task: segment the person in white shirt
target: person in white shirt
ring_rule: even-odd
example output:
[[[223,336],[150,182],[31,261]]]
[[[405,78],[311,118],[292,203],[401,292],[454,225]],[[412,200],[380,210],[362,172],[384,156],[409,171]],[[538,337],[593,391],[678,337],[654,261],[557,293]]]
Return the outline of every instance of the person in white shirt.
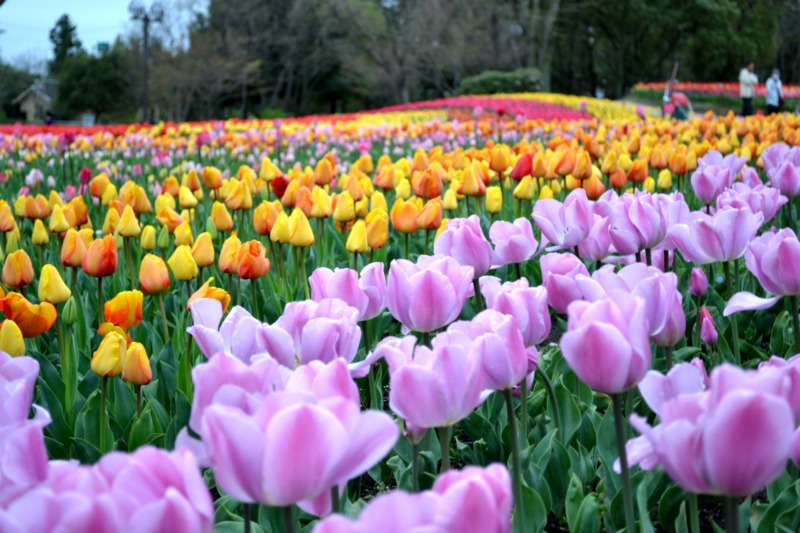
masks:
[[[740,94],[743,103],[742,110],[742,116],[748,116],[752,114],[752,100],[755,95],[755,86],[758,82],[758,78],[754,73],[754,64],[751,60],[740,72],[739,76],[740,90]]]
[[[780,79],[780,73],[778,69],[773,69],[771,77],[766,81],[766,94],[767,114],[779,113],[781,106],[781,101],[783,97],[782,90],[782,83]]]

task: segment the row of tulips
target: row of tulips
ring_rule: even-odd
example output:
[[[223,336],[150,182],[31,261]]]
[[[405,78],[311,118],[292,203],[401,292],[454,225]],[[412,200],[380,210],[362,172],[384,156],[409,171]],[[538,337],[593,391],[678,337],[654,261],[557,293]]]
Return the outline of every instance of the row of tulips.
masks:
[[[794,362],[782,357],[798,352],[797,280],[791,267],[799,250],[792,204],[800,189],[797,149],[773,142],[793,139],[792,116],[770,119],[713,118],[706,122],[554,128],[541,140],[496,144],[497,125],[491,122],[479,148],[449,150],[405,145],[407,158],[351,153],[349,160],[324,150],[305,168],[281,169],[288,153],[229,172],[225,145],[166,156],[197,158],[179,164],[138,158],[72,174],[70,152],[42,151],[7,177],[13,187],[26,187],[15,201],[0,203],[4,259],[0,347],[6,352],[0,370],[5,386],[1,424],[0,518],[11,530],[72,529],[96,519],[112,530],[136,526],[157,530],[175,522],[187,530],[223,528],[347,531],[434,529],[449,531],[528,531],[558,524],[583,530],[647,527],[655,517],[664,528],[701,530],[697,509],[723,494],[730,508],[724,524],[733,532],[742,516],[756,528],[792,527],[795,447]],[[31,174],[49,158],[58,190]],[[53,510],[44,526],[28,508],[43,503]],[[767,485],[767,496],[758,503],[740,500]],[[736,313],[759,309],[746,324]],[[61,465],[71,457],[96,466]],[[642,435],[631,440],[627,418]],[[130,509],[150,509],[147,522]],[[143,483],[154,490],[126,494]],[[783,296],[788,310],[773,310]],[[35,418],[26,417],[35,396]]]

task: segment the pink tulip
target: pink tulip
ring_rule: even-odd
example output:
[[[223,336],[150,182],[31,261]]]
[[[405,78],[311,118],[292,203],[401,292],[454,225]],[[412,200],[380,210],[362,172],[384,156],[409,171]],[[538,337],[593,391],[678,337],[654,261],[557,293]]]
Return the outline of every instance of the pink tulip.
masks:
[[[755,213],[762,213],[765,223],[771,221],[782,206],[788,202],[788,198],[782,195],[778,189],[772,187],[761,185],[752,188],[742,183],[735,183],[732,189],[728,189],[719,196],[716,203],[718,210],[725,207],[742,208],[749,208]]]
[[[703,269],[695,267],[696,268],[692,268],[689,289],[693,296],[701,296],[705,295],[708,289],[708,279]]]
[[[530,221],[525,218],[518,218],[513,223],[500,220],[493,223],[489,232],[490,238],[495,247],[493,258],[493,267],[499,267],[508,264],[515,264],[524,262],[532,258],[537,250],[538,244],[534,235]]]
[[[543,287],[529,287],[528,281],[524,278],[514,282],[501,283],[499,278],[486,276],[481,279],[480,287],[488,309],[492,309],[514,317],[516,324],[519,329],[526,347],[531,347],[542,342],[549,336],[551,328],[551,321],[548,306],[547,290]]]
[[[460,265],[473,267],[473,275],[476,280],[488,272],[492,265],[493,253],[491,245],[486,239],[480,224],[480,220],[475,214],[467,218],[459,218],[448,221],[444,231],[436,238],[434,245],[434,254],[439,255],[450,256],[457,260]]]
[[[466,348],[462,341],[447,346],[445,339],[453,340],[450,335],[442,334],[442,340],[434,340],[434,349],[416,345],[415,337],[395,338],[386,338],[377,345],[376,352],[387,361],[390,373],[390,406],[398,416],[420,428],[449,427],[466,417],[481,403],[484,378],[481,359],[475,351]]]
[[[609,231],[611,225],[611,221],[610,217],[604,217],[595,213],[593,217],[593,223],[589,232],[585,239],[577,246],[581,257],[593,261],[600,261],[609,256],[611,245],[611,239]]]
[[[326,298],[338,298],[359,311],[359,321],[369,320],[379,315],[385,307],[386,295],[386,279],[383,269],[383,263],[370,263],[363,268],[360,274],[356,271],[348,268],[332,270],[324,267],[317,268],[309,278],[312,300],[319,301]]]
[[[571,249],[580,244],[588,235],[594,223],[593,214],[593,204],[588,199],[584,190],[580,188],[574,190],[568,195],[563,204],[555,199],[544,199],[537,201],[534,205],[532,217],[542,233],[555,246],[548,248],[548,252],[563,249]]]
[[[528,354],[514,317],[494,310],[489,309],[478,314],[470,321],[461,321],[451,324],[445,332],[434,337],[434,350],[457,343],[463,345],[465,350],[473,351],[482,362],[484,377],[484,390],[498,390],[511,389],[520,383],[528,373]]]
[[[651,359],[645,303],[642,299],[623,291],[612,291],[607,298],[595,302],[577,301],[569,306],[568,331],[562,336],[560,344],[564,357],[577,376],[593,389],[610,394],[622,392],[638,384],[650,367]]]
[[[751,380],[749,385],[741,386],[741,377],[723,384],[721,376],[731,372],[725,364],[712,372],[710,388],[707,392],[679,395],[665,402],[661,408],[659,425],[651,428],[644,419],[636,415],[631,416],[631,423],[642,435],[650,447],[650,453],[641,454],[631,460],[634,464],[643,457],[642,468],[649,469],[661,463],[669,477],[687,491],[698,493],[743,497],[758,490],[778,477],[784,470],[792,448],[795,425],[790,407],[785,398],[771,393]]]
[[[667,229],[665,217],[656,203],[653,196],[649,194],[638,194],[636,195],[624,195],[611,206],[611,224],[609,230],[610,239],[617,252],[624,255],[634,254],[646,249],[655,247],[665,238]]]
[[[682,296],[680,292],[675,291],[671,302],[666,302],[668,316],[663,328],[651,337],[651,341],[658,346],[667,347],[671,347],[675,345],[683,339],[686,331],[686,319],[682,302]]]
[[[288,303],[282,316],[272,325],[262,325],[256,334],[268,354],[284,366],[291,368],[314,361],[330,362],[337,358],[341,358],[350,363],[357,353],[361,337],[361,331],[358,325],[359,311],[343,301],[335,298],[327,298],[318,302],[311,300]]]
[[[783,296],[790,296],[800,294],[800,278],[795,267],[800,259],[800,243],[791,228],[785,228],[777,232],[768,232],[751,241],[747,248],[745,256],[745,262],[748,269],[758,280],[761,285],[767,292],[777,296],[766,298],[762,298],[748,292],[741,292],[734,295],[727,304],[724,312],[725,316],[744,310],[762,310],[773,306]]]
[[[786,161],[780,164],[777,168],[771,169],[768,173],[771,185],[780,191],[780,193],[788,198],[794,198],[800,194],[800,167],[795,163]]]
[[[699,212],[694,212],[685,223],[674,226],[670,231],[670,237],[686,260],[699,264],[707,264],[722,261],[732,261],[742,256],[746,249],[748,242],[753,238],[760,227],[763,220],[763,215],[754,213],[749,209],[724,208],[717,211],[713,217]]]
[[[207,447],[217,483],[230,496],[241,502],[257,502],[271,506],[284,506],[319,497],[325,492],[364,472],[380,460],[392,449],[399,433],[396,424],[387,414],[375,411],[360,412],[359,406],[347,399],[334,397],[318,402],[311,395],[287,391],[266,396],[253,414],[247,414],[237,409],[222,405],[208,406],[203,417],[203,440]]]
[[[567,312],[567,308],[573,301],[581,299],[583,296],[576,280],[577,275],[589,276],[588,271],[583,263],[577,257],[570,253],[551,253],[541,257],[540,262],[543,284],[547,291],[549,303],[557,312],[563,314]]]
[[[468,297],[472,295],[472,284],[474,269],[470,266],[462,266],[453,258],[441,255],[421,256],[415,264],[407,260],[399,259],[392,262],[390,268],[387,287],[387,305],[392,316],[410,330],[421,332],[430,332],[445,326],[457,319]]]
[[[193,336],[201,352],[210,359],[220,353],[227,353],[245,362],[249,361],[252,356],[265,352],[264,346],[257,335],[253,335],[261,325],[247,310],[239,306],[234,307],[222,323],[222,305],[217,299],[204,298],[193,302],[190,306],[194,325],[186,329]]]
[[[716,200],[729,185],[729,173],[728,169],[717,166],[708,165],[710,166],[699,167],[692,173],[691,180],[691,184],[695,194],[702,203],[707,205],[715,202]]]
[[[36,381],[39,371],[39,363],[31,357],[26,356],[18,357],[13,357],[0,350],[0,424],[8,424],[26,420],[31,407]]]
[[[665,375],[653,370],[648,371],[638,386],[643,399],[654,413],[660,414],[664,404],[676,397],[685,394],[691,394],[705,390],[704,372],[699,369],[694,363],[678,363]]]
[[[327,518],[316,525],[312,533],[370,533],[374,532],[397,533],[415,532],[506,533],[511,532],[511,510],[513,502],[510,475],[503,465],[495,464],[484,468],[468,467],[460,471],[450,471],[438,477],[431,491],[414,494],[397,491],[377,497],[365,507],[357,521],[352,521],[338,515]]]
[[[718,339],[718,334],[716,330],[713,318],[706,307],[702,307],[700,311],[701,328],[700,335],[700,340],[707,344],[715,344]]]

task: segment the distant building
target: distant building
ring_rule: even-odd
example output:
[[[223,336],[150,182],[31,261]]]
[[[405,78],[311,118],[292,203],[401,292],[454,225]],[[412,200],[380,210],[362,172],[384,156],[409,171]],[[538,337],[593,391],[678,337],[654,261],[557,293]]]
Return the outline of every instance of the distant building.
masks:
[[[47,113],[52,111],[54,103],[56,99],[58,88],[58,80],[52,79],[43,79],[35,82],[12,101],[12,105],[19,105],[21,111],[25,116],[27,122],[41,122],[45,120]]]

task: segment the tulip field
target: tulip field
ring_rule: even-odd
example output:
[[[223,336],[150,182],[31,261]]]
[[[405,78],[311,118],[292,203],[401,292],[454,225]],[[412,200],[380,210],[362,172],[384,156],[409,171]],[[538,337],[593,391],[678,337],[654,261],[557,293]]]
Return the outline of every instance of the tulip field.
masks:
[[[613,102],[551,94],[510,94],[451,98],[346,115],[105,127],[1,126],[0,134],[0,256],[2,267],[0,342],[0,532],[401,532],[797,531],[800,526],[800,358],[798,200],[800,186],[800,118],[792,114],[747,117],[706,115],[684,121],[656,118],[651,110]]]

